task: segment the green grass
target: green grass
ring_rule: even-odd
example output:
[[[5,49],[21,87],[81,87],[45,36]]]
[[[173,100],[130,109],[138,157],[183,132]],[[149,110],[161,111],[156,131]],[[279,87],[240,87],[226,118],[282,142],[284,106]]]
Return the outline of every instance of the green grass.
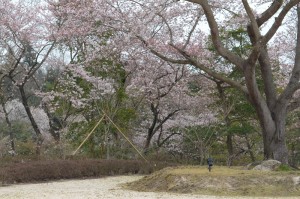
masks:
[[[279,166],[276,171],[295,171],[295,169],[294,169],[288,165],[283,164]]]

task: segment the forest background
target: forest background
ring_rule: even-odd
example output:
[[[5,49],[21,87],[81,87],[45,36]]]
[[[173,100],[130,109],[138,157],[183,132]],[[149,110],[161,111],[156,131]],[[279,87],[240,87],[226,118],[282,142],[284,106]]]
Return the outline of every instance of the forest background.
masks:
[[[297,166],[300,160],[299,108],[300,69],[299,0],[275,1],[212,1],[201,0],[182,1],[166,0],[162,1],[104,0],[74,0],[22,1],[0,0],[1,17],[0,22],[0,103],[0,157],[16,156],[23,158],[33,157],[66,158],[75,154],[83,157],[107,159],[136,159],[143,158],[193,164],[204,164],[207,157],[212,156],[218,165],[243,165],[265,159],[274,159]]]

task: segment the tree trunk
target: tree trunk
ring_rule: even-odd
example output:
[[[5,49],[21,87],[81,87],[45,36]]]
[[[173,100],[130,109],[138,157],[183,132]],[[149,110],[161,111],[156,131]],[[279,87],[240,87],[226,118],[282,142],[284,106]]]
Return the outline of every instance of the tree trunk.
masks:
[[[249,100],[256,110],[257,115],[259,120],[262,131],[264,147],[264,159],[274,159],[279,161],[285,164],[288,164],[288,152],[287,147],[285,143],[285,126],[286,114],[288,99],[278,99],[273,103],[268,104],[264,98],[261,94],[256,81],[255,68],[252,64],[256,62],[253,62],[250,61],[245,63],[244,68],[244,74],[248,91],[249,91]]]
[[[279,161],[285,164],[288,164],[288,150],[286,145],[285,132],[285,127],[283,126],[277,126],[276,131],[274,132],[268,132],[264,133],[266,134],[264,143],[266,143],[264,149],[264,155],[265,159],[274,159]]]
[[[152,138],[152,132],[148,132],[148,134],[145,142],[144,149],[144,154],[146,154],[148,152]]]
[[[10,141],[11,149],[12,153],[11,154],[13,157],[15,154],[15,146],[14,135],[11,122],[10,122],[8,113],[5,106],[4,102],[2,102],[2,107],[5,115],[5,119],[8,126],[9,132]]]
[[[288,164],[288,150],[286,144],[285,122],[286,118],[286,108],[283,108],[284,106],[277,110],[275,109],[273,113],[272,111],[273,124],[262,125],[263,132],[264,150],[264,158],[267,159],[274,159],[279,161],[283,163],[284,164]],[[272,127],[270,129],[270,126],[274,126]]]
[[[274,140],[274,137],[272,136],[267,136],[268,141],[267,139],[268,144],[265,148],[264,153],[265,159],[274,159],[279,161],[285,164],[288,164],[288,152],[287,147],[285,141],[285,139],[278,140]]]
[[[252,162],[255,162],[256,160],[255,156],[253,152],[252,147],[250,143],[249,139],[247,135],[245,135],[246,142],[247,146],[250,156]]]
[[[146,154],[148,152],[153,135],[154,137],[155,132],[155,128],[158,122],[158,113],[159,115],[158,109],[158,105],[153,105],[155,104],[151,103],[151,109],[153,116],[152,122],[150,127],[148,129],[147,136],[144,147],[144,154]]]
[[[225,88],[222,87],[222,83],[224,82],[220,82],[216,81],[217,87],[217,89],[219,93],[219,97],[222,102],[222,110],[224,118],[224,121],[228,130],[229,126],[230,128],[231,122],[229,117],[230,109],[226,104],[227,98],[226,100],[225,92]],[[230,167],[232,164],[233,159],[234,155],[233,142],[233,136],[229,131],[226,138],[227,152],[228,150],[227,165],[228,166]]]
[[[21,95],[22,103],[24,107],[28,117],[35,132],[37,138],[36,139],[36,155],[40,155],[41,151],[41,147],[44,140],[43,136],[33,116],[28,103],[24,88],[23,86],[19,86],[19,90]]]
[[[233,145],[232,134],[229,133],[227,136],[226,145],[227,143],[228,157],[227,166],[230,166],[228,167],[232,166],[233,157],[234,157]]]
[[[42,103],[42,105],[43,109],[48,117],[48,121],[50,129],[49,130],[50,133],[54,139],[57,145],[58,143],[59,145],[60,139],[60,135],[59,131],[63,126],[60,121],[58,121],[60,124],[55,126],[54,122],[53,124],[54,117],[52,117],[50,112],[46,104],[44,103]]]

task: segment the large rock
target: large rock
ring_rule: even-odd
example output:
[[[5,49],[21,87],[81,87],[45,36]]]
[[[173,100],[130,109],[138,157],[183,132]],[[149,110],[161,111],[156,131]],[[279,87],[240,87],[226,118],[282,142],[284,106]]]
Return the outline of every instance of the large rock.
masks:
[[[281,164],[281,162],[276,160],[268,160],[264,161],[260,164],[254,167],[253,170],[271,171],[276,170]]]
[[[249,170],[251,170],[256,166],[261,164],[261,161],[255,161],[257,162],[253,162],[245,166],[244,169]]]
[[[295,186],[300,185],[300,176],[296,176],[292,177],[293,182]]]

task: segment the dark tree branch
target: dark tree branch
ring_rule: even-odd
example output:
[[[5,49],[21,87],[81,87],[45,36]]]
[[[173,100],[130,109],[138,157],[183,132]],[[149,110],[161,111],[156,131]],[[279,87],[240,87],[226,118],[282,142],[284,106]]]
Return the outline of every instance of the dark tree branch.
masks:
[[[257,20],[257,23],[259,27],[265,23],[267,21],[279,10],[283,3],[283,0],[275,0],[267,10],[265,10]]]
[[[279,96],[278,101],[283,102],[287,100],[292,98],[293,94],[299,89],[300,69],[300,5],[298,5],[297,8],[298,23],[297,24],[297,37],[295,53],[296,54],[295,58],[294,67],[292,71],[292,74],[288,84],[285,89],[283,93]],[[300,3],[300,0],[299,1]]]
[[[255,41],[259,41],[259,40],[261,36],[258,24],[257,23],[256,19],[253,12],[252,13],[252,9],[251,9],[249,4],[247,0],[242,0],[244,7],[250,20],[250,24],[252,28],[255,38]]]
[[[225,82],[241,91],[245,94],[248,95],[248,93],[247,89],[238,82],[235,81],[219,73],[212,70],[200,63],[194,58],[190,56],[184,51],[173,45],[171,46],[174,48],[189,61],[190,64],[203,71],[209,75],[215,78]]]
[[[182,135],[179,133],[174,132],[170,134],[165,138],[161,141],[160,142],[161,134],[160,135],[158,140],[157,141],[157,146],[160,147],[164,145],[169,139],[175,135]]]
[[[162,125],[173,116],[178,112],[181,110],[179,109],[177,109],[171,112],[164,118],[163,117],[163,121],[162,119],[156,127],[155,126],[154,132],[157,132]]]
[[[149,47],[148,43],[142,38],[143,37],[138,36],[137,37],[151,52],[152,53],[163,60],[176,64],[189,64],[191,63],[187,60],[178,60],[170,58],[167,57],[153,49],[154,48]]]
[[[56,42],[53,42],[50,47],[47,51],[43,58],[41,62],[39,63],[36,62],[31,68],[27,74],[27,76],[25,76],[23,83],[24,85],[28,80],[28,79],[32,78],[32,77],[36,72],[39,68],[40,70],[40,68],[46,60],[54,47],[55,43]]]
[[[187,40],[184,45],[183,47],[183,51],[185,49],[190,42],[190,40],[192,36],[192,35],[194,32],[200,20],[201,16],[201,14],[199,14],[196,19],[194,24],[191,30],[188,35]]]
[[[279,28],[282,24],[283,21],[287,14],[293,7],[299,3],[300,3],[300,0],[291,0],[285,5],[279,14],[278,17],[275,18],[275,21],[267,33],[263,36],[262,41],[263,44],[267,44],[273,37]]]
[[[222,43],[220,36],[218,25],[210,5],[209,5],[207,0],[189,0],[187,1],[192,2],[201,5],[203,9],[210,28],[212,40],[214,46],[219,54],[223,57],[231,62],[237,66],[242,69],[244,60],[240,57],[233,53],[227,49],[226,49]]]

